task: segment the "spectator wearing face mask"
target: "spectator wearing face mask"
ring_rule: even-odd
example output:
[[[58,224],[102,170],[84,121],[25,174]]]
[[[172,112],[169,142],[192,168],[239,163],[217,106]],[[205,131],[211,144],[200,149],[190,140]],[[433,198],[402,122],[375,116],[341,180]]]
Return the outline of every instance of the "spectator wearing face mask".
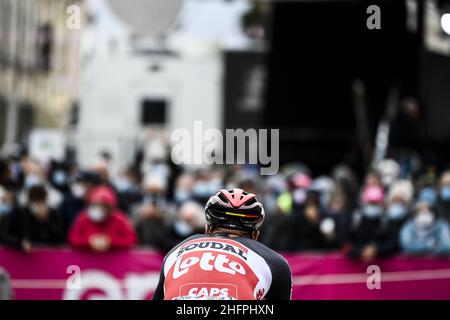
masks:
[[[424,186],[420,191],[418,195],[418,199],[426,202],[429,203],[432,208],[436,208],[435,207],[437,203],[437,199],[438,197],[435,188],[434,188],[431,186]]]
[[[376,257],[387,257],[393,254],[397,253],[401,250],[400,245],[399,236],[401,228],[409,217],[410,207],[414,191],[412,184],[409,180],[399,180],[392,183],[388,193],[386,211],[382,221],[380,237],[375,241],[376,251]]]
[[[162,176],[149,173],[145,176],[142,183],[143,195],[141,204],[137,205],[132,212],[133,221],[138,224],[142,221],[155,216],[156,211],[158,216],[160,214],[164,221],[171,221],[174,215],[174,211],[170,203],[167,198],[167,181]]]
[[[128,213],[132,212],[133,208],[142,202],[143,196],[142,192],[139,188],[140,177],[138,172],[131,168],[129,168],[121,173],[119,177],[114,181],[114,187],[117,192],[118,202],[118,206],[123,212]]]
[[[4,245],[9,247],[23,250],[24,252],[28,252],[31,248],[30,242],[24,238],[23,227],[23,216],[17,206],[14,195],[14,190],[12,189],[4,188],[0,185],[0,245]]]
[[[269,176],[266,181],[266,187],[262,197],[266,214],[266,218],[268,221],[263,227],[264,229],[261,233],[261,241],[268,246],[277,251],[288,251],[290,238],[289,233],[290,217],[281,211],[277,203],[280,195],[286,192],[287,186],[287,182],[281,174]],[[288,193],[285,195],[289,197],[288,201],[292,201]]]
[[[168,204],[167,197],[167,182],[162,176],[153,174],[147,174],[144,178],[143,184],[142,184],[144,192],[143,205],[156,205],[162,209],[166,208]]]
[[[265,183],[263,186],[263,193],[262,197],[265,208],[265,211],[268,218],[278,213],[281,213],[278,207],[277,200],[280,195],[284,193],[287,189],[287,183],[285,177],[280,174],[270,176],[265,179]]]
[[[136,220],[135,226],[140,245],[150,246],[163,251],[166,252],[172,248],[172,242],[168,237],[168,228],[164,219],[161,211],[159,207],[152,205],[148,205],[145,210],[145,214],[143,214]]]
[[[348,208],[353,210],[357,206],[358,202],[358,197],[359,189],[358,191],[359,185],[357,175],[351,167],[347,165],[342,163],[343,164],[339,164],[332,169],[332,177],[336,184],[336,186],[342,190],[347,201]]]
[[[92,171],[100,177],[102,185],[106,185],[110,186],[110,173],[112,165],[112,157],[110,153],[106,151],[101,151],[98,155],[92,166]]]
[[[321,230],[325,237],[329,247],[332,248],[340,248],[347,242],[351,219],[350,210],[350,206],[343,190],[339,186],[332,195],[328,205],[325,211],[325,219],[321,223]]]
[[[93,172],[89,171],[81,171],[75,175],[74,179],[70,186],[70,192],[66,193],[62,202],[58,210],[58,212],[62,219],[66,234],[71,227],[78,213],[82,211],[86,206],[88,202],[87,199],[92,189],[100,184],[101,180],[99,176]]]
[[[52,187],[59,191],[64,195],[70,192],[69,183],[69,167],[66,163],[62,162],[58,162],[53,159],[50,163],[48,171],[48,180]]]
[[[204,233],[205,217],[203,207],[196,202],[190,201],[185,203],[179,208],[177,217],[171,227],[169,231],[171,242],[172,240],[172,245],[175,245],[187,238],[195,234]]]
[[[381,186],[373,184],[368,184],[363,190],[361,202],[362,204],[361,208],[354,213],[353,219],[349,235],[349,243],[345,249],[349,256],[354,258],[358,258],[364,261],[370,261],[377,256],[377,242],[380,238],[382,233],[382,219],[384,212],[384,192]]]
[[[318,191],[320,195],[320,205],[324,208],[328,206],[331,198],[331,195],[335,192],[336,188],[336,184],[332,178],[328,176],[324,175],[318,177],[313,180],[310,189],[313,189]]]
[[[192,199],[203,205],[208,201],[209,197],[216,193],[216,192],[223,187],[222,180],[218,173],[205,169],[200,169],[196,174],[194,182],[192,189]]]
[[[432,212],[430,204],[424,201],[421,201],[416,204],[414,209],[415,213],[413,218],[402,227],[400,234],[400,241],[403,252],[407,254],[413,254],[422,255],[426,254],[435,255],[450,255],[450,225],[442,218],[436,217],[436,213]]]
[[[63,200],[63,193],[52,185],[47,178],[46,173],[43,167],[37,162],[28,158],[27,160],[23,160],[22,168],[24,175],[24,182],[23,187],[21,191],[18,195],[18,201],[21,206],[25,206],[27,203],[27,198],[29,190],[34,186],[44,186],[47,192],[47,204],[52,210],[57,210],[61,204]]]
[[[290,220],[289,227],[289,237],[290,237],[288,250],[291,251],[314,250],[326,248],[325,241],[325,236],[323,230],[320,228],[324,213],[320,205],[320,193],[316,190],[308,190],[306,196],[305,202],[303,206],[296,210],[289,216]]]
[[[450,170],[446,170],[441,176],[439,186],[438,208],[438,212],[441,217],[445,219],[449,224],[450,222]]]
[[[302,172],[291,174],[291,176],[288,179],[288,190],[279,195],[277,199],[277,206],[279,211],[285,214],[290,214],[294,211],[299,210],[305,203],[307,196],[307,192],[312,183],[312,180],[308,174]]]
[[[412,184],[409,180],[398,180],[392,184],[389,190],[387,202],[386,217],[391,221],[401,221],[408,217],[409,207],[410,207],[414,191]]]
[[[175,184],[174,196],[174,200],[177,206],[181,205],[185,202],[192,200],[193,196],[193,191],[194,179],[192,175],[187,173],[181,175],[176,179]]]
[[[126,249],[132,247],[136,242],[136,235],[132,226],[126,215],[116,208],[117,202],[115,194],[109,187],[104,186],[94,187],[89,196],[89,207],[78,215],[69,233],[69,243],[75,248],[92,250],[97,252],[101,252],[119,249]]]
[[[392,159],[385,159],[381,161],[378,164],[376,169],[380,177],[381,181],[384,186],[384,187],[388,189],[394,181],[398,179],[400,174],[400,167],[398,163],[394,160]]]
[[[52,209],[48,205],[47,199],[48,195],[46,188],[41,185],[37,185],[30,188],[28,192],[28,204],[24,209],[24,231],[25,239],[29,240],[32,245],[55,245],[64,243],[64,239],[65,237],[62,222],[58,214]]]
[[[370,170],[365,176],[363,189],[364,189],[370,186],[376,186],[383,187],[382,177],[380,173],[379,172],[375,170]]]

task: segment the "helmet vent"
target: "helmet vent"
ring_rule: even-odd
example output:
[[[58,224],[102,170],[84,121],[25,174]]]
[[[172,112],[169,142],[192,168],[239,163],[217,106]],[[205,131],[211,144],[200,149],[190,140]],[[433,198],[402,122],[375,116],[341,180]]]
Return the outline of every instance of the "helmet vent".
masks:
[[[245,203],[248,205],[249,205],[253,204],[257,202],[256,198],[252,198],[250,199]]]
[[[222,201],[227,202],[228,201],[225,196],[221,193],[220,192],[218,196]]]

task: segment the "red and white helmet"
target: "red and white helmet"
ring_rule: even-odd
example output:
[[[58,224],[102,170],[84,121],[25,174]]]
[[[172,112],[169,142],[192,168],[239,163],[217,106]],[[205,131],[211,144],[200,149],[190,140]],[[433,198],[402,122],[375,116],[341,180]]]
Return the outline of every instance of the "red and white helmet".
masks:
[[[265,218],[265,214],[263,206],[257,199],[255,194],[248,193],[241,189],[237,188],[231,190],[222,189],[216,194],[209,199],[205,207],[206,220],[211,225],[247,231],[254,231],[260,228]]]

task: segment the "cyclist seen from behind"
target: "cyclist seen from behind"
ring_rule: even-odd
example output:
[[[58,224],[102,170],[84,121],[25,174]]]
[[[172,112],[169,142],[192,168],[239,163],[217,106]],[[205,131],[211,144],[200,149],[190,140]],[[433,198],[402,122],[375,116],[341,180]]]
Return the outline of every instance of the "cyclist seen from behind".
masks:
[[[241,189],[221,190],[210,198],[205,207],[206,220],[205,235],[194,235],[172,249],[165,257],[161,272],[158,286],[154,295],[154,300],[191,299],[286,300],[291,299],[292,285],[292,277],[290,268],[286,260],[279,254],[257,241],[259,234],[259,230],[264,220],[265,215],[263,207],[254,194],[248,193]]]

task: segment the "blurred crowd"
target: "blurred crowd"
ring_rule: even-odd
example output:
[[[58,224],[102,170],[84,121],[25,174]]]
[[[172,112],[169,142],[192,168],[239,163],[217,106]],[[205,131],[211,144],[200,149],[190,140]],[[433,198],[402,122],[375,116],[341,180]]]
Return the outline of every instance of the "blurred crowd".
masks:
[[[384,159],[366,173],[361,182],[349,166],[340,163],[328,175],[315,176],[307,166],[301,163],[284,166],[278,175],[262,177],[254,166],[211,166],[189,170],[176,166],[168,160],[153,162],[144,169],[130,168],[112,176],[108,156],[101,157],[89,168],[81,169],[63,162],[52,161],[44,166],[24,152],[18,156],[0,160],[0,244],[28,252],[36,246],[54,246],[69,245],[76,249],[100,252],[125,249],[137,246],[149,246],[165,252],[184,239],[196,233],[203,233],[205,220],[203,207],[210,196],[220,189],[239,187],[256,194],[265,206],[266,220],[261,231],[261,241],[277,251],[286,252],[340,250],[347,256],[365,261],[401,253],[419,255],[450,255],[450,170],[439,173],[430,170],[413,173],[393,159]]]

